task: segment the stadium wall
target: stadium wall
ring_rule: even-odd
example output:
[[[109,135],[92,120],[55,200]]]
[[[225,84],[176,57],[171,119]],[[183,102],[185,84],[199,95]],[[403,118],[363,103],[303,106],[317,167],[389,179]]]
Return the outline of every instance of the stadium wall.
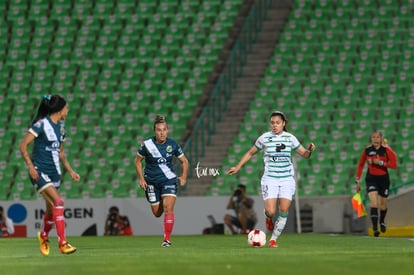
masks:
[[[388,203],[388,209],[386,219],[387,226],[387,230],[385,233],[381,233],[381,236],[393,237],[397,237],[414,236],[414,212],[412,211],[413,207],[414,197],[414,186],[405,190],[400,189],[398,194],[389,198]],[[374,235],[369,221],[366,228],[369,235]]]
[[[90,199],[76,200],[66,199],[65,204],[65,214],[68,236],[96,235],[103,236],[105,219],[109,208],[114,205],[119,206],[121,215],[128,215],[133,228],[134,235],[162,235],[163,231],[163,219],[158,219],[153,216],[147,201],[143,198],[129,199]],[[232,210],[227,210],[226,208],[228,197],[179,197],[177,201],[175,210],[176,214],[176,221],[174,229],[174,234],[181,235],[193,235],[202,234],[204,229],[212,226],[207,216],[212,215],[218,224],[223,222],[223,216],[227,213],[233,214]],[[11,218],[15,221],[17,236],[22,237],[34,237],[42,224],[44,207],[44,203],[42,199],[31,201],[4,201],[0,202]],[[335,209],[330,205],[331,214],[326,216],[326,219],[330,219],[329,227],[323,226],[325,223],[319,220],[317,222],[319,226],[314,227],[316,231],[323,232],[336,228],[334,231],[343,231],[343,221],[336,225],[333,224],[333,217],[342,217],[343,206],[340,206]],[[254,206],[259,218],[259,221],[255,228],[265,229],[263,214],[263,205],[262,198],[258,196],[253,196],[255,202]],[[296,217],[294,204],[292,204],[289,215],[288,223],[285,229],[286,232],[296,232]],[[315,210],[314,215],[318,216],[319,212],[324,210]],[[323,218],[324,214],[319,216]]]
[[[149,206],[145,198],[113,199],[92,199],[76,200],[66,199],[65,204],[65,213],[68,236],[96,235],[103,236],[105,219],[109,208],[115,205],[119,207],[121,214],[129,217],[135,235],[163,235],[163,219],[153,217]],[[351,196],[327,197],[299,198],[300,209],[308,207],[312,210],[312,232],[321,233],[359,233],[366,234],[370,225],[368,218],[357,218],[351,207]],[[200,235],[205,228],[212,227],[207,215],[212,215],[218,223],[222,223],[223,217],[226,213],[234,213],[230,210],[225,209],[229,197],[179,197],[176,204],[176,221],[173,234],[180,235]],[[16,237],[35,237],[42,223],[43,218],[44,204],[43,199],[31,201],[0,201],[0,203],[14,221],[16,226]],[[387,220],[389,227],[409,225],[414,225],[414,218],[412,212],[406,206],[412,204],[414,193],[390,199],[389,210]],[[265,230],[262,198],[258,196],[253,196],[255,203],[255,209],[259,217],[259,221],[256,227]],[[297,232],[295,203],[292,203],[287,226],[285,232]]]

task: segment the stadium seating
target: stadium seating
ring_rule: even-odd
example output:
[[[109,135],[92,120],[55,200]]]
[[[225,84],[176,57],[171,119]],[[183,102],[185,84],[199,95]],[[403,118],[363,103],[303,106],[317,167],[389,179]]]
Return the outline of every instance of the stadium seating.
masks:
[[[70,113],[66,123],[68,135],[67,154],[74,167],[81,174],[82,184],[70,183],[67,174],[63,178],[62,191],[67,198],[98,197],[111,196],[116,197],[143,196],[142,191],[137,193],[137,180],[132,163],[139,143],[144,137],[151,135],[152,122],[157,113],[164,114],[171,123],[170,136],[178,140],[186,129],[186,122],[191,116],[193,110],[224,45],[225,41],[243,0],[157,1],[150,0],[138,1],[123,0],[113,1],[41,1],[9,0],[1,6],[2,19],[0,24],[1,46],[0,73],[1,77],[0,86],[2,93],[0,97],[1,110],[7,114],[1,118],[1,148],[11,148],[2,152],[0,173],[2,180],[2,198],[12,199],[33,199],[37,196],[26,187],[31,185],[26,178],[16,177],[26,170],[18,149],[18,145],[36,110],[38,103],[44,93],[61,94],[69,101]]]
[[[369,136],[374,129],[382,130],[391,145],[398,154],[400,167],[395,171],[390,171],[392,184],[398,184],[407,180],[412,169],[410,162],[414,155],[409,146],[410,142],[405,138],[413,132],[412,128],[413,106],[412,78],[414,37],[412,16],[413,2],[408,0],[396,2],[386,0],[346,1],[303,0],[297,1],[274,53],[241,128],[239,133],[245,133],[245,139],[251,141],[258,137],[260,133],[268,129],[268,116],[274,108],[284,111],[289,119],[288,129],[298,137],[303,144],[314,142],[318,147],[310,160],[297,159],[298,185],[299,194],[303,196],[334,195],[352,194],[353,190],[357,162],[364,147],[369,144]],[[223,162],[224,170],[235,163],[249,147],[238,136],[234,141],[234,145],[228,152],[229,158]],[[262,162],[252,164],[256,173],[249,173],[246,166],[235,180],[240,181],[247,176],[249,184],[256,184],[263,169]],[[221,184],[217,178],[213,183],[209,194],[230,194],[231,188],[227,185]]]

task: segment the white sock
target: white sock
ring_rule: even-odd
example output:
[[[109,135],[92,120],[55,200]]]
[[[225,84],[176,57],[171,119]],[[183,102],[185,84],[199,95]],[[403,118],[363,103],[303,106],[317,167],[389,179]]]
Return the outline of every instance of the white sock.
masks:
[[[275,223],[275,225],[274,229],[272,233],[271,239],[273,240],[277,240],[277,239],[281,234],[285,226],[287,221],[287,217],[283,217],[279,216]]]

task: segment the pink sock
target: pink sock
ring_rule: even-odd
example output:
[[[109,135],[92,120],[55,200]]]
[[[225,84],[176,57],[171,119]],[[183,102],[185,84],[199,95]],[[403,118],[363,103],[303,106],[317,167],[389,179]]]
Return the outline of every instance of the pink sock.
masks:
[[[59,244],[60,245],[66,242],[65,229],[64,211],[64,207],[62,206],[55,206],[53,209],[53,216],[56,228]]]
[[[46,212],[44,216],[43,223],[43,229],[41,231],[41,235],[44,239],[48,238],[48,235],[53,226],[54,223],[53,216],[51,216]]]
[[[170,237],[173,229],[174,223],[174,213],[170,213],[172,214],[165,214],[164,217],[164,240],[170,240]]]

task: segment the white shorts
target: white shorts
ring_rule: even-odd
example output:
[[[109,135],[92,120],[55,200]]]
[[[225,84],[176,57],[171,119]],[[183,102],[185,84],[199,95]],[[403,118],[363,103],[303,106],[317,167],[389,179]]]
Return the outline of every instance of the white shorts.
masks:
[[[278,179],[263,176],[261,180],[261,188],[263,201],[264,200],[275,198],[285,198],[291,200],[295,193],[296,185],[295,181],[293,177]]]

